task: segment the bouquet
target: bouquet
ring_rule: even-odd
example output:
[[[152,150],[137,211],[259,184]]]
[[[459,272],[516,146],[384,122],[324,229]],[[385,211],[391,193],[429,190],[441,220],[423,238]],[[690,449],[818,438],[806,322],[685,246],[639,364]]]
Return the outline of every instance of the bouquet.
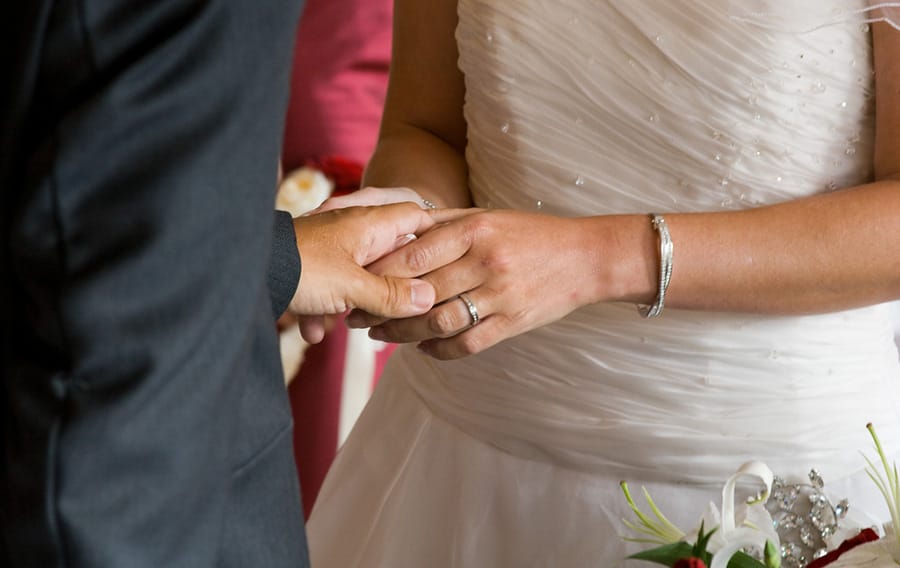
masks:
[[[824,484],[815,469],[810,472],[810,486],[789,485],[779,478],[762,462],[749,462],[743,465],[729,478],[724,487],[721,511],[713,504],[709,505],[696,530],[687,534],[667,520],[645,488],[643,495],[652,513],[646,514],[638,507],[625,482],[620,485],[636,520],[624,521],[626,526],[639,535],[626,540],[657,545],[628,557],[677,568],[872,568],[900,566],[900,480],[896,464],[889,464],[873,426],[869,423],[868,428],[879,457],[880,468],[866,456],[867,473],[883,495],[892,518],[889,533],[881,539],[873,528],[856,529],[840,528],[849,506],[846,499],[833,506],[822,491]],[[744,503],[735,504],[735,485],[746,476],[762,484],[762,490]],[[809,508],[800,514],[794,510],[795,504],[808,502]],[[799,499],[804,492],[808,499]]]

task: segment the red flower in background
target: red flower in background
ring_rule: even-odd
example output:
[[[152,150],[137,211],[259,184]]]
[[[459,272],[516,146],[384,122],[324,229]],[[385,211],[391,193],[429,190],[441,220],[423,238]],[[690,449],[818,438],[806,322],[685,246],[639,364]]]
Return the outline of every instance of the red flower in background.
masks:
[[[808,564],[806,568],[823,568],[837,560],[842,554],[860,545],[879,539],[878,535],[870,528],[865,528],[856,537],[846,540],[836,549]]]
[[[706,565],[702,559],[694,557],[688,558],[683,558],[676,561],[672,566],[672,568],[707,568]]]
[[[326,177],[330,179],[334,184],[334,194],[348,193],[359,189],[364,166],[350,159],[338,156],[326,156],[306,160],[304,166],[319,170]]]

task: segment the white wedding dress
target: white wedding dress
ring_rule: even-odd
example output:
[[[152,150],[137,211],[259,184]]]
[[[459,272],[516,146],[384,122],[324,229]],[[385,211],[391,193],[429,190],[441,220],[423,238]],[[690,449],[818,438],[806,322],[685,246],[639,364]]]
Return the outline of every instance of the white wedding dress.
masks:
[[[900,368],[888,308],[877,306],[826,315],[782,317],[666,310],[660,319],[643,320],[632,305],[608,304],[584,307],[563,320],[509,340],[476,356],[449,362],[434,361],[408,346],[399,349],[325,482],[308,527],[313,567],[613,567],[638,548],[624,542],[622,518],[632,519],[618,482],[647,487],[664,512],[685,530],[694,528],[709,501],[719,502],[722,482],[744,461],[763,460],[779,475],[802,477],[815,466],[833,494],[876,516],[885,516],[883,503],[864,474],[860,449],[872,454],[865,423],[873,422],[888,449],[900,449]],[[568,216],[750,208],[863,183],[872,178],[873,118],[871,37],[862,15],[847,11],[866,6],[863,1],[791,0],[736,2],[721,0],[460,0],[457,37],[467,90],[465,109],[471,190],[478,205]],[[821,234],[823,246],[842,235]],[[675,242],[675,280],[678,276],[678,246]]]

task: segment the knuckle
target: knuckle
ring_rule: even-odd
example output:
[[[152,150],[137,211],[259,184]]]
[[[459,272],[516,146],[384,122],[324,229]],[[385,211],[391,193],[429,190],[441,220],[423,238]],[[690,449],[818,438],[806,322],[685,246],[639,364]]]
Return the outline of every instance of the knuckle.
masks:
[[[483,343],[478,333],[468,333],[462,335],[459,340],[459,351],[466,356],[475,354],[483,350]]]
[[[420,274],[428,271],[431,256],[427,249],[421,246],[407,246],[406,261],[409,268],[417,274]]]
[[[479,212],[470,216],[470,220],[471,230],[476,233],[481,234],[487,233],[492,231],[493,225],[490,212]]]
[[[478,248],[479,252],[479,261],[482,266],[494,269],[506,270],[512,265],[515,246],[510,241],[508,236],[504,236],[502,228],[494,223],[489,212],[473,215],[471,230],[467,235],[470,241],[470,246]],[[479,243],[488,243],[480,247]]]
[[[488,217],[482,213],[471,215],[468,225],[468,231],[466,231],[465,235],[470,246],[476,243],[488,238],[493,231]]]
[[[385,293],[383,303],[387,316],[393,315],[403,304],[404,293],[403,286],[396,280],[389,278],[386,279]]]
[[[505,246],[492,251],[481,259],[481,264],[486,268],[488,268],[497,273],[504,273],[508,271],[513,264],[510,255],[504,250]]]
[[[458,330],[460,326],[456,319],[455,314],[448,310],[444,309],[438,309],[428,320],[428,325],[431,332],[440,336],[445,335]]]

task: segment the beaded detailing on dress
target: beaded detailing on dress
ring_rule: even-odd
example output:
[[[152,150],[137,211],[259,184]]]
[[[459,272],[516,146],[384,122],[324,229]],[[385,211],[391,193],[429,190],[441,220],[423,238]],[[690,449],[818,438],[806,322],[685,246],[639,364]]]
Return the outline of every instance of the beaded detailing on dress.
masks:
[[[559,3],[543,0],[460,0],[458,39],[467,88],[466,115],[469,127],[468,161],[478,205],[538,210],[562,214],[739,209],[856,184],[869,178],[872,126],[870,33],[856,25],[832,26],[804,34],[766,30],[734,20],[732,1],[681,2],[616,1]],[[777,2],[779,11],[798,11],[820,4],[819,0]]]

